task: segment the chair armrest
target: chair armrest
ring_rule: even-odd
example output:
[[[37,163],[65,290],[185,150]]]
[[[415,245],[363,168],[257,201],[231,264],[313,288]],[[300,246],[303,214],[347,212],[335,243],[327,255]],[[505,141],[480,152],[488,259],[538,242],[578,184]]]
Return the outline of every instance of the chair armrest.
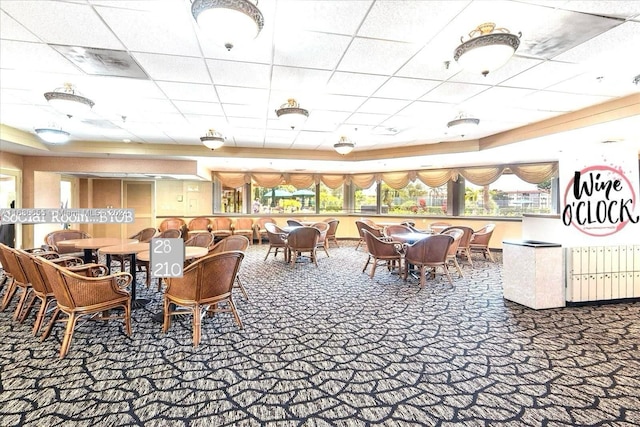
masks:
[[[79,258],[80,257],[66,256],[49,258],[45,256],[44,258],[56,264],[61,265],[66,268],[83,265],[84,263],[83,259]],[[42,255],[37,255],[40,256]]]
[[[68,270],[78,274],[84,275],[88,277],[100,277],[108,275],[109,270],[106,265],[102,264],[88,263],[90,264],[85,264],[68,267]]]

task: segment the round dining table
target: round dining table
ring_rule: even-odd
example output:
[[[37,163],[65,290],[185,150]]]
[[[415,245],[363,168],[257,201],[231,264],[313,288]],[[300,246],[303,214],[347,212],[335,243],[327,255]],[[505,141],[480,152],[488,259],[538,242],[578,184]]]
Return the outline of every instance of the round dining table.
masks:
[[[432,234],[426,233],[420,233],[412,232],[410,233],[405,233],[391,234],[390,236],[394,241],[402,243],[412,244],[416,242],[425,238],[427,238]]]
[[[100,248],[98,253],[106,255],[107,259],[107,266],[110,270],[111,258],[112,255],[130,256],[130,263],[129,272],[132,277],[131,300],[131,308],[139,308],[144,306],[150,301],[147,299],[140,299],[136,298],[136,254],[143,251],[148,251],[150,247],[150,242],[144,243],[122,243]],[[124,262],[122,266],[122,271],[124,271]]]
[[[93,252],[101,248],[116,245],[138,243],[138,239],[126,239],[110,237],[98,237],[96,238],[72,239],[57,242],[56,245],[63,246],[72,246],[77,249],[82,249],[84,253],[84,262],[89,263],[93,261]]]

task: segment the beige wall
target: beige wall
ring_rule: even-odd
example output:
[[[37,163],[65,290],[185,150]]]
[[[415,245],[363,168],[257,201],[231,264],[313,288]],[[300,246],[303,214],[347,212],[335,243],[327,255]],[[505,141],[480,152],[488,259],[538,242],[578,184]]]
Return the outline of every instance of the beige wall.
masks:
[[[156,216],[162,216],[191,217],[203,215],[211,215],[212,211],[212,183],[199,181],[182,181],[160,180],[156,182]]]
[[[60,175],[56,173],[35,171],[33,173],[33,187],[35,190],[33,196],[33,205],[28,207],[41,208],[56,208],[60,206]],[[23,247],[38,247],[43,244],[45,235],[51,231],[62,228],[61,224],[37,224],[30,226],[23,226],[24,237]]]

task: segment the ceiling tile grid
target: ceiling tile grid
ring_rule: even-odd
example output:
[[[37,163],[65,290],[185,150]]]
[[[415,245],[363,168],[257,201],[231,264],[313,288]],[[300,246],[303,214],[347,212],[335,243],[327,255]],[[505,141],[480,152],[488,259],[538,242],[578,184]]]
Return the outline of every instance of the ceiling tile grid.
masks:
[[[632,80],[640,71],[640,56],[634,53],[640,43],[640,1],[539,1],[481,0],[439,1],[385,0],[338,1],[334,0],[261,0],[258,4],[266,22],[257,39],[229,50],[213,44],[191,16],[190,0],[38,0],[3,0],[0,4],[0,106],[2,124],[34,134],[34,128],[53,122],[70,132],[72,140],[114,142],[121,138],[149,144],[199,145],[198,137],[211,127],[223,131],[232,147],[330,150],[341,133],[358,132],[356,151],[452,140],[445,124],[461,112],[470,112],[482,121],[475,136],[489,135],[638,92]],[[485,76],[462,69],[453,58],[453,50],[482,22],[493,22],[520,36],[520,47],[505,65]],[[83,121],[71,120],[48,105],[42,94],[62,86],[67,81],[96,103],[90,116]],[[293,97],[311,114],[301,126],[292,131],[278,119],[274,110]]]

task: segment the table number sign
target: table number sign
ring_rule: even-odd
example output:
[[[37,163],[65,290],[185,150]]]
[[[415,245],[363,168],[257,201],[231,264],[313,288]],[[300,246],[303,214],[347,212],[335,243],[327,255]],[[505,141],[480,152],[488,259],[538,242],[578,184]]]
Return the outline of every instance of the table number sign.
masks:
[[[180,238],[154,238],[151,240],[150,267],[151,277],[160,278],[182,277],[185,257],[184,239]]]

